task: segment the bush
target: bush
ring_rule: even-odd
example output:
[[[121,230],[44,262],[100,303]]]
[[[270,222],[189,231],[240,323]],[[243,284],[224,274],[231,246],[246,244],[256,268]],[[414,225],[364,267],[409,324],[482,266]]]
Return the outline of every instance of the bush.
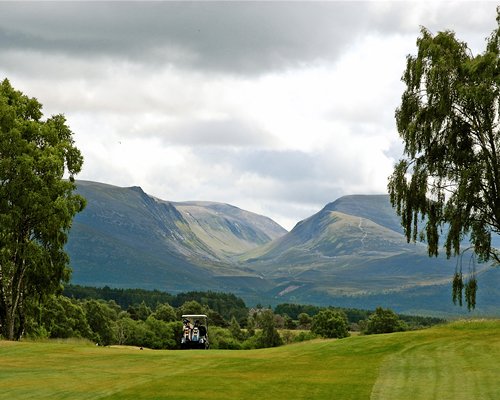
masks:
[[[366,323],[366,326],[363,333],[368,334],[374,334],[389,333],[403,331],[407,330],[406,324],[402,321],[399,318],[393,311],[389,309],[385,309],[378,307],[374,313],[370,315]]]
[[[242,344],[237,340],[239,339],[234,338],[229,329],[224,328],[220,327],[212,326],[209,330],[209,338],[210,348],[217,349],[231,349],[236,350],[242,348]]]
[[[281,329],[280,334],[285,344],[290,344],[315,339],[319,336],[309,331],[299,331],[295,330],[291,329],[293,330],[282,330]]]
[[[310,331],[303,331],[293,337],[293,343],[297,343],[305,341],[312,340],[318,338],[318,335]]]
[[[347,316],[343,312],[330,309],[324,309],[314,316],[312,320],[311,332],[326,338],[343,338],[349,336]]]
[[[164,321],[158,320],[151,316],[146,321],[147,333],[144,341],[141,345],[154,349],[173,349],[178,347],[178,343],[180,336],[180,332],[182,329],[182,323],[172,322],[168,323]]]

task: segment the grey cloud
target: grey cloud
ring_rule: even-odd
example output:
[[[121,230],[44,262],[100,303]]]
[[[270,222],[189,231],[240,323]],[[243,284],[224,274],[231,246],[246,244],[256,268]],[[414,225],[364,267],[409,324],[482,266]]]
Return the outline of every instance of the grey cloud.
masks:
[[[202,146],[246,147],[247,146],[268,145],[273,140],[269,133],[252,123],[235,119],[224,119],[220,120],[194,121],[186,122],[178,125],[173,129],[166,128],[157,130],[155,135],[161,136],[162,140],[170,144],[179,145]]]
[[[440,2],[436,4],[417,2],[334,2],[0,2],[0,48],[63,53],[87,57],[96,55],[131,59],[135,62],[172,64],[213,71],[252,74],[272,69],[291,67],[320,60],[333,60],[362,34],[371,31],[394,34],[419,32],[417,24],[429,25],[430,29],[451,29],[484,32],[485,18],[490,18],[493,27],[495,22],[495,4],[491,2]],[[411,19],[415,14],[419,17],[418,21]]]
[[[250,173],[264,178],[268,178],[278,181],[288,182],[293,181],[305,181],[317,177],[317,170],[320,166],[320,160],[313,155],[304,152],[287,150],[283,151],[254,148],[244,149],[236,149],[217,147],[218,148],[208,149],[195,148],[194,151],[198,157],[208,164],[225,164],[230,165],[235,174]]]
[[[272,70],[294,67],[324,61],[335,62],[340,53],[367,32],[378,32],[384,34],[418,34],[419,24],[427,25],[431,29],[451,29],[484,32],[485,18],[489,17],[494,27],[495,5],[490,2],[446,2],[438,4],[417,2],[336,2],[20,2],[0,2],[0,50],[21,49],[25,51],[67,54],[84,58],[103,57],[126,59],[133,62],[147,64],[152,68],[167,64],[215,72],[253,75]]]
[[[323,201],[331,196],[325,193],[325,187],[327,192],[333,190],[338,193],[340,187],[349,188],[349,181],[356,183],[362,179],[362,172],[353,168],[357,165],[358,161],[352,158],[347,165],[345,159],[336,153],[343,152],[340,148],[334,151],[330,149],[322,152],[309,153],[291,150],[273,150],[253,148],[243,149],[235,149],[218,147],[210,149],[197,148],[193,149],[197,157],[207,165],[215,165],[222,164],[230,165],[235,175],[248,173],[271,180],[277,184],[276,189],[282,185],[280,190],[283,199],[297,197],[307,202],[307,199],[314,198],[314,202]],[[290,190],[296,190],[292,188],[297,187],[297,193],[291,196]]]
[[[252,74],[271,69],[290,67],[334,56],[351,41],[356,38],[357,29],[367,23],[364,3],[351,4],[346,2],[321,3],[227,2],[218,3],[201,2],[91,3],[31,3],[0,3],[0,48],[62,53],[67,53],[84,57],[99,55],[109,57],[130,58],[135,62],[176,64],[215,71]]]

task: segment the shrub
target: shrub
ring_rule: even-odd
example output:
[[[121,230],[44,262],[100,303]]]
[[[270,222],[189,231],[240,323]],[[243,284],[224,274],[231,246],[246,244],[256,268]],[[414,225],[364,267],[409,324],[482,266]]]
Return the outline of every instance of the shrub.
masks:
[[[343,338],[349,336],[348,327],[348,323],[346,315],[343,312],[330,309],[321,310],[312,320],[311,332],[326,338]]]
[[[242,349],[242,344],[235,338],[234,338],[229,329],[224,328],[215,326],[212,326],[209,330],[209,336],[210,348],[217,349]]]
[[[370,315],[366,323],[366,326],[364,330],[364,334],[374,334],[389,333],[408,330],[406,324],[402,321],[399,318],[393,311],[389,309],[385,309],[378,307],[374,313]]]

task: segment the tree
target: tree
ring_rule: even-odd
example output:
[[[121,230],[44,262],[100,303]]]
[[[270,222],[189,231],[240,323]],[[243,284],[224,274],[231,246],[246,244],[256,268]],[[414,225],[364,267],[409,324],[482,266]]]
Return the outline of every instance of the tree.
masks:
[[[13,88],[6,78],[0,85],[0,323],[2,336],[10,340],[19,339],[24,332],[25,318],[25,301],[32,299],[41,299],[60,290],[60,283],[69,279],[68,258],[64,248],[74,215],[84,208],[85,202],[82,197],[73,193],[76,188],[74,177],[81,169],[83,161],[81,153],[74,145],[72,134],[63,115],[56,115],[42,121],[41,104],[34,98],[30,98]],[[70,179],[63,179],[66,174]]]
[[[208,312],[208,307],[203,305],[202,305],[195,300],[189,300],[191,301],[186,301],[183,305],[178,308],[178,311],[179,317],[184,314],[207,314]]]
[[[80,305],[66,297],[53,295],[48,297],[44,303],[39,315],[37,327],[32,327],[32,332],[27,332],[35,335],[40,332],[45,331],[48,337],[55,338],[62,338],[77,337],[92,338],[92,333],[90,327],[87,321],[85,311]]]
[[[369,334],[376,334],[397,332],[406,330],[406,326],[404,322],[400,320],[398,316],[390,309],[385,309],[378,307],[374,313],[370,315],[367,321],[366,326],[364,333]]]
[[[262,330],[259,337],[258,342],[259,347],[265,348],[268,347],[276,347],[284,344],[276,328],[274,314],[271,309],[267,309],[261,311],[258,315],[258,323]]]
[[[173,322],[178,320],[177,317],[175,309],[169,304],[167,303],[161,303],[163,304],[158,304],[155,311],[152,315],[155,319],[160,320],[166,322]]]
[[[312,332],[326,338],[343,338],[349,336],[348,327],[348,323],[346,315],[343,312],[330,309],[324,309],[312,318],[311,332]]]
[[[91,298],[83,303],[83,307],[85,310],[88,323],[93,333],[93,340],[102,345],[110,345],[116,341],[116,321],[118,317],[116,311],[103,301],[99,301]]]
[[[247,318],[246,329],[247,337],[251,337],[255,335],[256,322],[254,317],[250,315]]]
[[[241,329],[240,325],[234,316],[231,319],[229,329],[230,332],[233,337],[238,340],[242,340],[244,339],[244,335]]]
[[[298,320],[299,326],[303,329],[308,329],[312,321],[312,319],[309,315],[309,314],[303,312],[298,315]]]
[[[444,245],[447,256],[464,254],[460,244],[465,237],[469,240],[472,251],[483,261],[491,260],[500,263],[500,253],[491,246],[491,233],[500,233],[500,172],[499,151],[500,145],[499,122],[500,86],[500,9],[497,9],[497,26],[487,41],[486,50],[481,54],[474,56],[465,43],[457,40],[451,31],[440,32],[434,36],[425,28],[421,28],[421,35],[417,40],[418,52],[416,56],[409,55],[402,80],[406,86],[400,107],[396,111],[397,129],[404,142],[404,156],[396,165],[388,183],[390,199],[400,216],[408,242],[418,238],[427,242],[429,256],[438,256],[440,236],[444,236]],[[474,306],[476,282],[473,274],[465,285],[469,295],[467,299],[469,307]],[[463,284],[461,271],[456,271],[453,285],[454,299],[462,295]]]
[[[143,301],[141,303],[137,305],[133,305],[128,307],[127,311],[132,319],[146,321],[146,320],[152,313],[152,311],[150,307]]]

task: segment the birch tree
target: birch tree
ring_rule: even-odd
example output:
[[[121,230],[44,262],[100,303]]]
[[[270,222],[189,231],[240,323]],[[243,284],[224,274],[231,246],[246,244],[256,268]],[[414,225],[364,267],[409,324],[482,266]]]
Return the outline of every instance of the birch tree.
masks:
[[[458,255],[469,248],[482,261],[492,260],[499,264],[500,254],[491,244],[492,234],[500,234],[500,147],[499,118],[500,92],[500,15],[497,9],[497,27],[486,41],[486,48],[482,54],[473,55],[465,42],[459,41],[451,31],[440,32],[434,35],[423,27],[417,41],[418,53],[407,57],[407,65],[402,80],[406,86],[400,107],[396,111],[397,129],[404,143],[404,156],[396,165],[388,186],[391,201],[400,216],[408,241],[420,239],[427,242],[429,256],[437,256],[442,242],[447,256]],[[469,308],[474,308],[477,283],[473,275],[464,284],[461,270],[457,270],[453,282],[453,300],[461,299],[464,287]],[[463,246],[464,238],[468,244]]]
[[[42,106],[35,98],[30,98],[12,87],[6,78],[0,85],[0,329],[3,337],[10,340],[20,339],[24,330],[26,302],[38,300],[58,290],[62,282],[69,279],[68,257],[64,250],[73,216],[84,208],[85,200],[74,192],[75,188],[74,176],[81,170],[83,158],[79,150],[75,147],[71,132],[63,115],[55,115],[43,121]]]

